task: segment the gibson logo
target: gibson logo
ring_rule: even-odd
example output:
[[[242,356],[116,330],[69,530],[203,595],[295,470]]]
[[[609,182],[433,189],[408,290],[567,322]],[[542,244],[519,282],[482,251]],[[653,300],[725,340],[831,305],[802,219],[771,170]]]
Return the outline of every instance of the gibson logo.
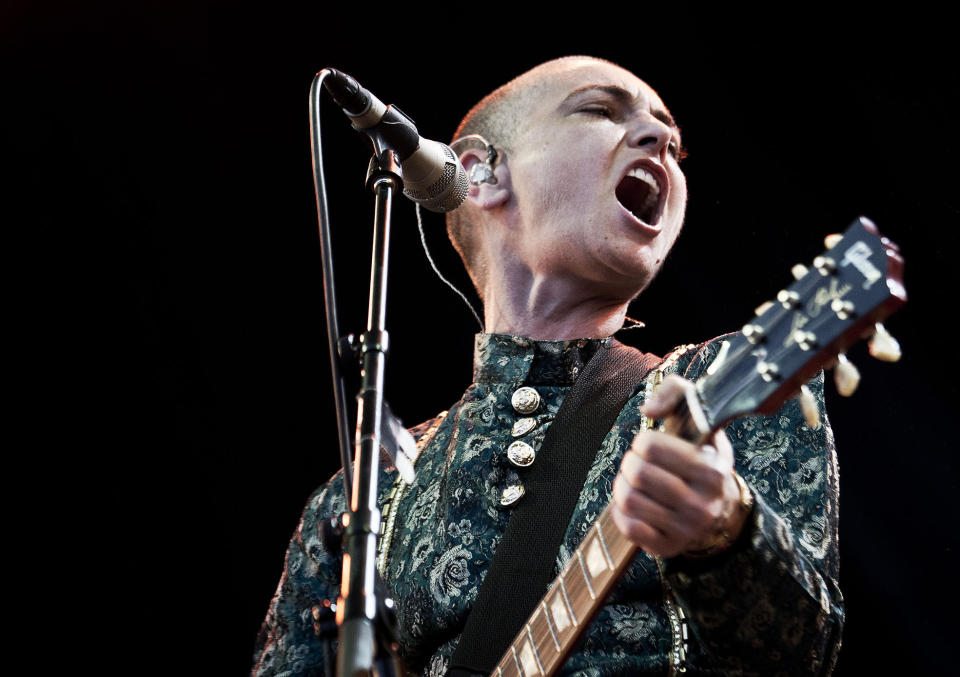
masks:
[[[783,344],[784,347],[788,347],[795,342],[794,336],[797,329],[800,329],[806,325],[809,321],[809,317],[801,312],[797,312],[792,315],[790,329]]]
[[[803,312],[795,312],[791,318],[791,325],[783,344],[785,348],[794,343],[794,332],[808,324],[811,318],[817,317],[825,307],[828,308],[834,299],[840,299],[849,293],[852,288],[850,284],[839,282],[836,278],[832,278],[828,284],[817,289],[806,305]]]
[[[805,309],[808,316],[812,317],[816,317],[826,305],[828,308],[833,300],[843,298],[853,287],[849,284],[845,283],[841,284],[837,278],[831,278],[829,285],[818,288],[811,299],[807,304]]]
[[[852,264],[865,278],[863,289],[869,289],[872,284],[882,277],[882,273],[868,260],[872,253],[868,245],[861,241],[858,241],[845,252],[844,257],[840,265],[845,266]]]

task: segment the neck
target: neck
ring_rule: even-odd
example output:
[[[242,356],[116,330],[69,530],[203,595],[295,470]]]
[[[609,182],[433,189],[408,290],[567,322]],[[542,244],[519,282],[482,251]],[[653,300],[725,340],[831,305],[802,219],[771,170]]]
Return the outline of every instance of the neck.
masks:
[[[572,280],[553,276],[532,274],[528,270],[489,276],[485,291],[485,328],[487,332],[517,335],[540,340],[565,340],[581,338],[601,338],[611,335],[622,327],[632,295],[612,293],[586,287],[581,280]]]

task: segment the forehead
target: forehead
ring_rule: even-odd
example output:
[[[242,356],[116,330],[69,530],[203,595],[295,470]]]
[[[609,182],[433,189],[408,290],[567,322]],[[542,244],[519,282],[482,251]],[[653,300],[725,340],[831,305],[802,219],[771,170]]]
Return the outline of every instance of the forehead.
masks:
[[[570,96],[581,92],[602,91],[606,88],[618,88],[629,93],[632,99],[639,107],[667,111],[666,107],[656,92],[652,88],[631,72],[610,63],[588,60],[546,64],[543,70],[537,69],[528,74],[533,77],[532,88],[538,91],[533,100],[533,112],[546,115],[553,111]]]

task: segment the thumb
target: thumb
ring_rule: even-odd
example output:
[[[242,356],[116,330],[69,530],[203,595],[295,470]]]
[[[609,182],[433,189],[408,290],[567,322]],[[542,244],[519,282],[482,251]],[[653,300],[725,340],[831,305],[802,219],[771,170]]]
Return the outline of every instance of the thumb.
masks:
[[[693,389],[694,385],[690,382],[677,375],[669,375],[655,391],[650,399],[645,402],[641,409],[642,413],[651,418],[663,418],[672,413],[678,404],[684,397],[686,392]]]

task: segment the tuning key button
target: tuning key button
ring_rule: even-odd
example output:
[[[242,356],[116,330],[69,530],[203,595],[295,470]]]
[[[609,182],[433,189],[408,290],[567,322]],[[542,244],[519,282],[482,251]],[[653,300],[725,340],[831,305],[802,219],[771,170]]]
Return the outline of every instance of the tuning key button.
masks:
[[[824,276],[828,276],[834,273],[837,268],[836,262],[832,258],[820,255],[816,257],[813,262],[814,267]]]
[[[816,344],[816,336],[811,332],[800,329],[798,329],[793,332],[792,338],[802,350],[807,351],[811,350]]]
[[[898,342],[885,328],[881,323],[876,323],[875,328],[875,333],[869,341],[868,345],[871,356],[882,361],[891,362],[897,362],[900,358],[902,353]]]
[[[757,363],[756,369],[765,382],[770,382],[774,380],[778,377],[779,373],[778,367],[775,363],[763,361],[762,360]]]
[[[827,249],[833,249],[843,238],[843,234],[838,233],[834,233],[826,236],[824,240],[824,244]]]
[[[527,415],[536,411],[540,404],[541,399],[539,393],[534,388],[527,386],[516,389],[512,395],[511,402],[514,409],[520,414]]]
[[[801,385],[800,392],[798,398],[802,413],[808,426],[812,429],[818,428],[820,424],[819,412],[816,400],[812,392],[807,385]]]
[[[764,331],[761,326],[753,324],[747,324],[742,329],[742,333],[747,340],[752,344],[756,344],[763,340],[764,336]]]
[[[786,309],[791,309],[799,306],[800,298],[798,292],[787,290],[780,290],[777,295],[777,301]]]
[[[808,272],[808,268],[802,264],[797,263],[791,269],[791,273],[796,280],[799,280],[805,276]]]
[[[838,392],[841,396],[848,397],[852,395],[857,389],[860,379],[860,375],[858,370],[854,364],[849,361],[844,353],[839,353],[837,357],[838,361],[837,365],[834,371],[834,378],[836,387]]]
[[[831,302],[831,309],[837,316],[841,320],[849,319],[854,313],[855,309],[854,304],[850,301],[837,298]]]

